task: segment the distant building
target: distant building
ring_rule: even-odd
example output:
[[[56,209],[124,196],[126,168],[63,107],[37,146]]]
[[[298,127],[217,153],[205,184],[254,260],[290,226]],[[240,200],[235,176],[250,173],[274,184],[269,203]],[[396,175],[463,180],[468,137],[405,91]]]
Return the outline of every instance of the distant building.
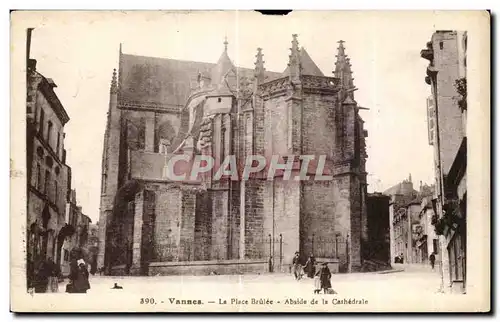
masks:
[[[430,254],[435,253],[436,263],[438,265],[440,253],[438,237],[435,232],[434,226],[432,222],[435,215],[433,204],[436,198],[430,197],[425,197],[422,199],[419,216],[421,229],[417,231],[416,240],[416,261],[420,263],[428,263]]]
[[[419,192],[413,188],[413,183],[410,175],[408,179],[386,190],[384,193],[391,197],[389,205],[389,219],[391,252],[391,262],[395,263],[396,256],[402,257],[404,263],[419,263],[421,262],[417,248],[417,240],[422,230],[422,226],[419,215],[420,214],[422,198],[427,197],[432,197],[434,193],[434,187],[420,184]]]
[[[410,174],[409,178],[384,191],[383,194],[384,194],[390,197],[389,206],[389,221],[390,239],[391,263],[395,264],[395,258],[402,255],[405,262],[407,258],[408,238],[408,225],[406,205],[418,196],[418,192],[413,187]]]
[[[467,32],[453,31],[436,31],[421,53],[421,57],[429,61],[425,79],[426,83],[430,85],[432,96],[428,99],[429,131],[430,142],[434,149],[435,174],[437,190],[436,217],[434,221],[440,240],[440,245],[444,276],[446,287],[456,291],[466,291],[466,212],[467,197],[466,178],[467,142],[466,136],[467,110],[467,77],[466,73],[467,59]]]
[[[71,260],[82,258],[88,262],[88,257],[86,248],[87,246],[89,226],[91,221],[89,217],[83,214],[82,207],[77,204],[76,195],[76,190],[71,190],[70,197],[66,206],[66,219],[68,230],[71,230],[71,234],[66,235],[62,248],[63,252],[60,263],[63,275],[69,274]]]
[[[97,224],[90,224],[89,226],[89,230],[88,239],[86,247],[89,253],[89,258],[88,256],[90,267],[91,265],[91,270],[96,269],[97,269],[98,244],[99,242],[98,229],[99,222],[95,223]]]

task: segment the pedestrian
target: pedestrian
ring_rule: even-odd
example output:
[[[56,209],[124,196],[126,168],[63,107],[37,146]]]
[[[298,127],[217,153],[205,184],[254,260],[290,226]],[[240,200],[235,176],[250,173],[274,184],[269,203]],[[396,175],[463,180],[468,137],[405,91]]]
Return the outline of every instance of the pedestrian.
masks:
[[[320,273],[319,275],[320,270],[319,270],[315,273],[314,278],[314,294],[319,294],[321,290],[321,284]]]
[[[49,275],[50,275],[50,268],[48,267],[48,263],[45,259],[40,258],[37,263],[37,265],[35,269],[35,284],[34,282],[35,293],[44,293],[47,291]]]
[[[299,252],[296,252],[292,262],[293,269],[293,273],[295,277],[296,280],[300,280],[302,276],[302,266],[300,262],[300,259]]]
[[[73,292],[76,293],[86,293],[88,289],[90,289],[89,277],[89,273],[87,269],[86,265],[83,259],[80,259],[77,261],[78,267],[76,274],[76,278],[73,282]]]
[[[48,285],[47,292],[50,293],[56,293],[58,292],[59,274],[60,273],[58,265],[51,259],[53,258],[49,258],[47,262],[48,278]]]
[[[401,252],[400,257],[400,263],[403,264],[404,262],[403,252],[402,254]]]
[[[435,264],[435,255],[433,251],[429,257],[429,260],[431,265],[431,269],[434,270]]]
[[[304,269],[306,273],[309,278],[314,278],[315,274],[315,265],[316,263],[315,258],[313,254],[311,254],[305,264]]]
[[[331,273],[328,267],[327,263],[323,263],[320,269],[316,274],[319,278],[320,282],[320,289],[322,289],[324,293],[324,294],[328,294],[328,290],[332,288],[331,281],[330,282],[331,277]]]

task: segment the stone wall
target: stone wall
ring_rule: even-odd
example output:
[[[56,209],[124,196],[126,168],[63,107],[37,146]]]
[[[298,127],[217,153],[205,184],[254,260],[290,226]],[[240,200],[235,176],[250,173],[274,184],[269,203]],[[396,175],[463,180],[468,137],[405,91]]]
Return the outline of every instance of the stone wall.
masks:
[[[227,259],[228,243],[228,230],[229,226],[228,207],[228,190],[215,190],[211,192],[212,200],[212,248],[211,259],[218,260]]]
[[[195,232],[194,239],[194,260],[209,260],[211,255],[212,235],[212,203],[210,197],[210,192],[206,191],[197,195],[196,202]]]
[[[350,260],[349,262],[351,271],[359,271],[361,268],[361,252],[362,216],[361,193],[361,186],[359,178],[356,176],[350,176],[350,192],[349,197],[351,204],[351,210],[350,214],[351,228],[349,238],[348,240],[350,252]]]
[[[256,179],[244,181],[245,186],[244,223],[244,233],[245,237],[244,242],[244,259],[261,259],[264,255],[264,225],[263,227],[264,218],[265,181]]]
[[[162,187],[162,189],[157,191],[156,200],[156,219],[154,233],[155,252],[156,253],[154,257],[156,261],[178,261],[178,250],[177,246],[180,240],[179,230],[181,217],[180,218],[182,203],[182,195],[180,187],[176,186],[172,186],[170,187]]]
[[[335,199],[335,183],[332,181],[303,181],[303,187],[301,209],[301,234],[302,240],[301,249],[303,254],[308,255],[312,253],[317,257],[336,258],[336,237]]]
[[[336,97],[316,94],[304,95],[303,101],[302,136],[302,154],[307,155],[325,155],[330,159],[333,155],[335,144],[335,121],[334,117],[335,111],[335,98]]]
[[[301,183],[296,181],[284,181],[281,177],[277,177],[273,180],[265,181],[264,190],[264,197],[263,201],[264,205],[263,230],[263,249],[265,258],[271,257],[274,266],[278,271],[281,265],[290,264],[296,251],[300,250],[300,234],[299,230],[300,224],[300,187]]]
[[[184,187],[182,190],[182,204],[180,216],[180,228],[179,235],[180,233],[179,244],[179,257],[178,257],[180,261],[190,261],[194,260],[194,253],[195,247],[194,243],[195,231],[195,217],[196,195],[196,191],[191,187]]]
[[[342,175],[334,178],[333,183],[334,192],[333,196],[334,202],[334,206],[336,233],[339,233],[342,240],[346,241],[351,229],[351,222],[350,218],[351,210],[351,203],[349,199],[350,195],[350,175]],[[340,261],[340,271],[344,271],[348,268],[346,265],[348,261],[346,245],[344,243],[343,247],[339,247],[337,255]]]
[[[187,262],[157,262],[149,264],[149,276],[164,275],[180,275],[184,276],[203,275],[210,275],[214,273],[219,275],[232,274],[251,274],[264,273],[268,271],[268,264],[267,260],[221,260],[219,261],[209,261]]]

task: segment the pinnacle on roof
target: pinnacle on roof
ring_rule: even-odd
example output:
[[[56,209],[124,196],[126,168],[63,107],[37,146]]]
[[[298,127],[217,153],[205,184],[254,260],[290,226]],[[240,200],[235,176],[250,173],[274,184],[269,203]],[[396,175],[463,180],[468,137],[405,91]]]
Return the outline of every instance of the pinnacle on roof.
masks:
[[[297,34],[293,34],[292,36],[293,38],[291,43],[292,43],[291,53],[289,56],[289,60],[288,67],[289,75],[292,81],[297,81],[300,76],[301,72],[300,51],[298,45]]]
[[[334,77],[339,78],[343,87],[349,89],[354,87],[353,82],[350,58],[345,54],[344,41],[340,39],[339,43],[338,52],[336,56],[337,58],[335,64]]]
[[[255,64],[254,75],[257,82],[258,83],[262,83],[265,79],[265,70],[262,51],[262,48],[257,48],[256,60]]]
[[[113,73],[111,83],[110,89],[110,93],[113,94],[117,93],[118,89],[117,82],[117,78],[116,69],[113,69]]]

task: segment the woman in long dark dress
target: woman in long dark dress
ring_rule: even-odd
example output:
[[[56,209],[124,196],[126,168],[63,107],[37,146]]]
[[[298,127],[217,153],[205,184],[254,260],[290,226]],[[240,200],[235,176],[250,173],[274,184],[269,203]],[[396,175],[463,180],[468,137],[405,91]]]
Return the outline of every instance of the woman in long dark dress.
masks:
[[[320,288],[323,290],[324,294],[327,294],[327,290],[332,288],[330,278],[331,280],[331,273],[328,267],[327,263],[323,263],[321,269],[315,274],[319,275],[320,283]]]
[[[89,277],[89,273],[83,260],[79,260],[78,266],[78,270],[76,276],[76,280],[73,281],[73,286],[75,294],[76,293],[86,293],[89,288],[90,290]]]
[[[310,278],[314,278],[316,271],[315,273],[315,268],[316,262],[314,256],[311,254],[306,263],[304,268],[307,273],[307,276]]]

